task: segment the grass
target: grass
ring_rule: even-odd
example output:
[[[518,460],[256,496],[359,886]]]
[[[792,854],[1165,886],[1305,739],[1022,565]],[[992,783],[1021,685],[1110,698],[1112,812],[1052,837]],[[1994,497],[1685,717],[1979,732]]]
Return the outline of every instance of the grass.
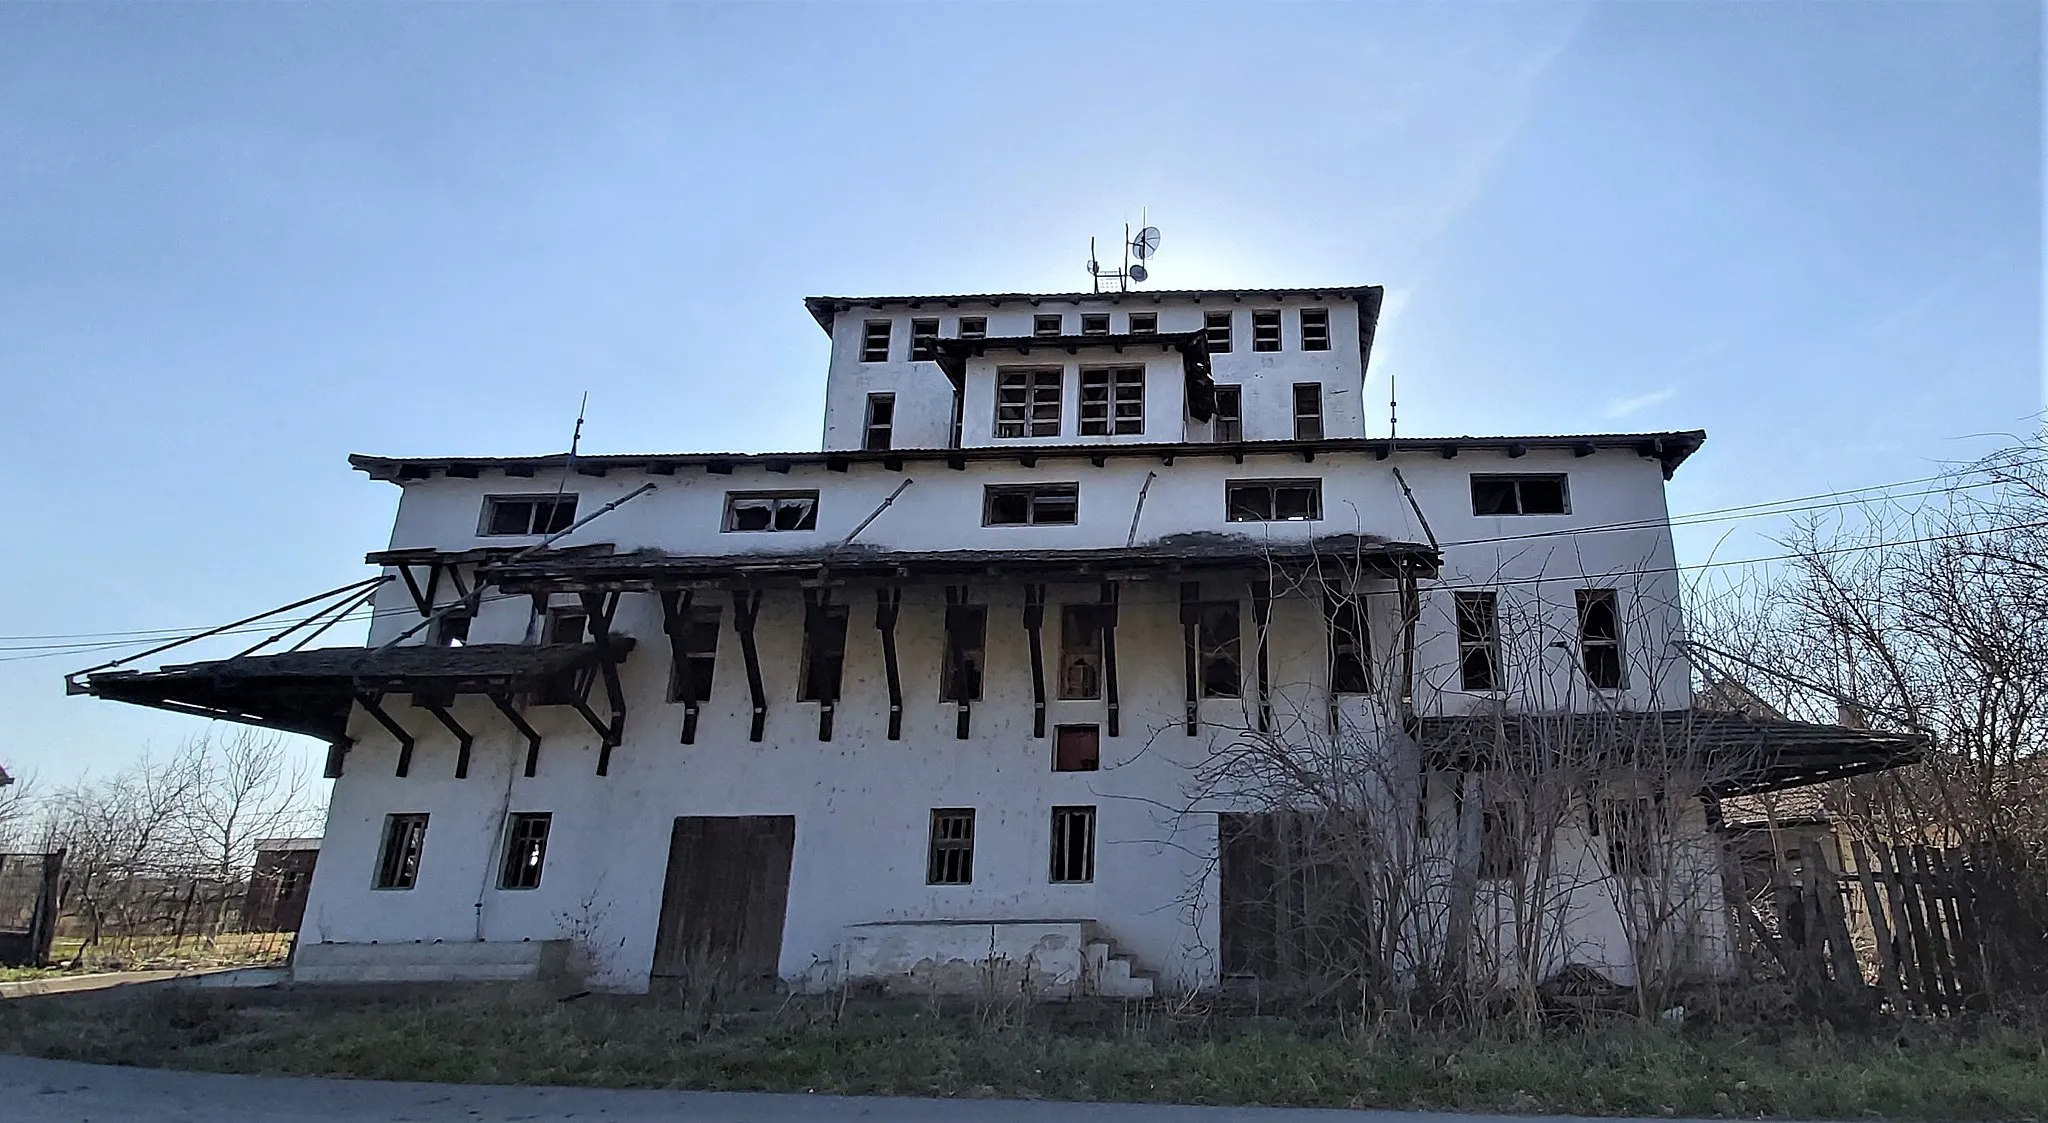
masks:
[[[444,990],[409,994],[157,991],[19,999],[0,1004],[0,1049],[54,1058],[222,1071],[441,1081],[881,1094],[1687,1116],[1952,1119],[2048,1118],[2048,1037],[2038,1030],[1986,1024],[1970,1032],[1914,1027],[1880,1036],[1839,1037],[1823,1029],[1655,1029],[1632,1025],[1555,1032],[1536,1039],[1311,1031],[1271,1018],[1178,1017],[1161,1004],[1029,1008],[801,999],[708,1010],[676,1001],[596,996],[561,1002],[537,990]]]

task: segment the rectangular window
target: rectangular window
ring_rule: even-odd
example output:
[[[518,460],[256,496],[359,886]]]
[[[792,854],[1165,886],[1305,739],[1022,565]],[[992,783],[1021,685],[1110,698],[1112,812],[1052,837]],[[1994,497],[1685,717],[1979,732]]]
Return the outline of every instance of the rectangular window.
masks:
[[[809,609],[807,613],[798,696],[798,701],[821,701],[839,698],[843,670],[849,609],[845,604],[828,604]]]
[[[958,336],[963,339],[974,339],[985,338],[987,327],[986,317],[980,316],[962,316],[959,321]]]
[[[865,323],[860,361],[864,363],[886,362],[889,357],[892,329],[892,320],[870,320]]]
[[[1232,348],[1232,313],[1227,310],[1205,312],[1205,327],[1207,350],[1212,354],[1229,353]]]
[[[931,813],[928,858],[928,885],[963,885],[972,883],[975,810],[970,808],[934,809]]]
[[[1077,520],[1078,483],[1030,485],[992,485],[985,487],[984,526],[1051,525],[1073,525]]]
[[[1106,313],[1082,315],[1082,335],[1087,336],[1105,336],[1110,334],[1110,316]]]
[[[1294,426],[1295,439],[1307,441],[1321,440],[1324,434],[1321,383],[1298,383],[1293,385]]]
[[[1063,700],[1097,699],[1102,696],[1105,617],[1105,605],[1085,603],[1062,605],[1060,652],[1060,663],[1057,671],[1058,695]]]
[[[1322,517],[1320,480],[1242,480],[1226,482],[1226,516],[1228,521],[1313,521]]]
[[[1157,333],[1157,313],[1146,313],[1134,312],[1129,314],[1128,321],[1128,333],[1134,335],[1152,335]]]
[[[995,436],[999,438],[1054,437],[1061,435],[1061,390],[1064,372],[1062,368],[1051,368],[1003,369],[998,371]]]
[[[863,448],[870,451],[887,450],[892,447],[895,396],[892,392],[867,395],[867,410]]]
[[[547,608],[542,624],[541,642],[545,644],[581,644],[587,642],[589,634],[588,614],[580,608],[569,606]],[[550,675],[539,684],[534,701],[542,705],[567,705],[581,697],[584,671],[566,670]]]
[[[533,535],[554,533],[565,530],[574,523],[578,496],[569,494],[563,495],[487,497],[484,504],[481,535]]]
[[[946,630],[944,660],[941,670],[941,699],[951,701],[979,700],[982,696],[987,610],[985,605],[947,605],[945,620]]]
[[[1242,419],[1241,386],[1218,386],[1215,391],[1215,410],[1212,422],[1212,432],[1215,441],[1221,443],[1235,443],[1243,440]]]
[[[1095,771],[1099,769],[1099,726],[1091,725],[1060,725],[1056,729],[1053,771],[1060,772]]]
[[[1459,649],[1461,689],[1469,691],[1493,691],[1500,688],[1498,661],[1498,627],[1496,594],[1491,592],[1456,592],[1455,597],[1456,619]]]
[[[1497,800],[1483,808],[1481,814],[1481,840],[1478,875],[1480,879],[1493,880],[1511,879],[1519,875],[1521,863],[1521,841],[1518,829],[1519,817],[1515,804]]]
[[[1330,349],[1329,316],[1328,310],[1324,308],[1305,308],[1300,310],[1301,349],[1305,351],[1325,351]]]
[[[376,889],[410,890],[416,884],[428,821],[427,814],[387,814],[374,885]]]
[[[467,646],[474,611],[465,605],[450,610],[436,621],[431,630],[431,641],[435,646],[452,647]]]
[[[1208,698],[1241,696],[1239,604],[1235,601],[1198,603],[1195,607],[1197,615],[1197,663],[1202,696]]]
[[[540,883],[552,813],[514,813],[509,819],[506,847],[499,882],[499,889],[512,890],[535,889]]]
[[[816,529],[818,491],[789,491],[785,492],[727,492],[726,516],[723,529],[728,532],[752,532],[807,531]]]
[[[1371,684],[1370,665],[1370,641],[1363,598],[1356,594],[1347,594],[1334,587],[1326,586],[1325,601],[1331,648],[1331,691],[1338,694],[1360,694],[1369,692]]]
[[[911,320],[911,343],[910,358],[914,361],[930,361],[936,359],[940,320],[936,318],[920,318]]]
[[[1277,352],[1281,350],[1281,312],[1277,308],[1268,310],[1256,310],[1252,311],[1253,345],[1253,352]]]
[[[1050,869],[1050,881],[1054,883],[1085,883],[1093,881],[1094,862],[1096,808],[1091,806],[1052,807],[1052,843]]]
[[[1141,434],[1143,430],[1144,373],[1143,367],[1119,367],[1115,368],[1083,368],[1080,373],[1079,431],[1082,435]]]
[[[1568,513],[1568,495],[1565,474],[1531,475],[1475,475],[1470,478],[1474,514],[1482,516],[1507,515],[1548,515]]]
[[[1601,814],[1610,874],[1622,877],[1643,877],[1652,875],[1654,812],[1651,800],[1639,798],[1606,798],[1602,802]]]
[[[1041,314],[1034,317],[1034,336],[1044,338],[1061,336],[1063,332],[1063,317],[1059,314]]]
[[[690,688],[689,699],[702,703],[710,698],[715,674],[716,656],[721,626],[722,610],[716,607],[693,607],[683,626],[681,639],[682,661],[672,666],[667,698],[669,702],[681,702],[685,696],[683,688],[686,680]]]
[[[1624,667],[1618,611],[1618,594],[1614,589],[1580,589],[1577,595],[1582,663],[1589,685],[1603,689],[1621,689],[1624,685]]]

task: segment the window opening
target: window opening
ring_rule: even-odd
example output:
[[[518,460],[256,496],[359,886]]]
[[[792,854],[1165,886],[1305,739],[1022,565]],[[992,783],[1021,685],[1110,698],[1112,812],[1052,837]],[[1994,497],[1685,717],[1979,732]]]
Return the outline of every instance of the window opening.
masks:
[[[987,610],[986,605],[947,605],[944,661],[941,668],[941,700],[979,700],[982,696]]]
[[[1065,701],[1101,698],[1104,646],[1105,605],[1097,604],[1069,604],[1063,606],[1059,673],[1059,697]]]
[[[1303,308],[1300,312],[1301,348],[1305,351],[1325,351],[1330,349],[1329,314],[1327,308]]]
[[[1030,485],[992,485],[985,488],[984,525],[995,526],[1026,525],[1072,525],[1077,521],[1078,483]]]
[[[1518,827],[1519,818],[1515,804],[1497,800],[1483,808],[1481,814],[1481,840],[1478,877],[1489,880],[1513,879],[1519,875],[1521,864],[1521,848]]]
[[[1064,806],[1052,808],[1052,842],[1050,880],[1055,883],[1084,883],[1093,881],[1094,863],[1096,808],[1092,806]]]
[[[867,451],[887,450],[892,447],[895,397],[894,393],[879,393],[867,395],[867,413],[863,446]]]
[[[986,317],[978,316],[962,316],[959,321],[959,338],[966,339],[974,339],[985,338],[987,326]]]
[[[416,884],[428,820],[427,814],[393,814],[387,816],[374,885],[378,889],[409,890]]]
[[[1281,313],[1277,308],[1268,310],[1256,310],[1252,311],[1253,347],[1254,352],[1276,352],[1281,350]]]
[[[1058,314],[1042,314],[1034,317],[1034,336],[1042,338],[1051,337],[1059,337],[1063,331],[1062,323],[1063,317]]]
[[[1215,409],[1212,421],[1212,431],[1215,441],[1222,443],[1235,443],[1242,440],[1242,419],[1241,386],[1218,386],[1215,391]]]
[[[839,698],[844,663],[846,634],[849,611],[845,604],[827,604],[811,610],[818,614],[815,627],[807,627],[805,632],[798,697],[798,701],[820,701]]]
[[[999,370],[996,412],[996,437],[1001,438],[1044,437],[1060,435],[1061,387],[1064,371],[1060,368]]]
[[[684,623],[682,637],[683,663],[672,666],[667,698],[670,703],[683,701],[684,695],[681,687],[686,675],[692,688],[689,698],[700,703],[709,700],[715,675],[716,656],[722,621],[722,610],[718,608],[693,607],[688,618]]]
[[[1240,611],[1237,601],[1222,602],[1202,602],[1196,605],[1198,670],[1203,697],[1239,697],[1241,692],[1240,647]]]
[[[1482,516],[1503,515],[1539,515],[1568,513],[1566,476],[1562,474],[1544,475],[1472,475],[1471,486],[1474,514]]]
[[[1151,335],[1157,333],[1157,313],[1146,313],[1134,312],[1129,314],[1128,321],[1128,333],[1134,335]]]
[[[1080,373],[1079,431],[1082,435],[1139,434],[1143,432],[1144,370],[1140,367],[1083,368]]]
[[[587,642],[589,634],[589,617],[583,609],[564,606],[547,608],[541,634],[543,644],[581,644]],[[551,675],[540,683],[535,700],[538,705],[568,705],[580,697],[583,671],[565,670]]]
[[[1207,311],[1204,318],[1207,348],[1211,354],[1227,353],[1231,351],[1232,341],[1231,329],[1232,325],[1232,314],[1229,310]]]
[[[818,491],[791,491],[787,492],[728,492],[724,530],[730,532],[748,532],[807,531],[816,529]]]
[[[448,647],[462,647],[468,644],[473,615],[470,607],[464,605],[451,608],[435,622],[432,631],[432,643],[437,646]]]
[[[1609,798],[1603,801],[1602,814],[1610,874],[1622,877],[1643,877],[1652,875],[1653,809],[1650,800],[1639,798]]]
[[[498,888],[509,890],[533,889],[538,887],[544,863],[548,836],[551,824],[551,813],[515,813],[510,817],[505,854]]]
[[[1369,634],[1362,596],[1344,593],[1340,588],[1326,586],[1326,600],[1331,649],[1331,691],[1338,694],[1360,694],[1369,692],[1371,687]]]
[[[1456,616],[1459,650],[1461,689],[1469,691],[1491,691],[1499,689],[1497,597],[1493,592],[1461,592],[1455,594]]]
[[[565,530],[574,523],[578,496],[565,495],[488,497],[485,501],[482,535],[497,536],[550,534]]]
[[[1322,440],[1324,432],[1322,409],[1321,383],[1296,383],[1293,388],[1295,440]]]
[[[1577,591],[1582,664],[1590,686],[1603,689],[1619,689],[1625,684],[1616,589],[1582,589]]]
[[[1110,335],[1110,316],[1105,313],[1100,314],[1082,314],[1082,332],[1083,336],[1094,335]]]
[[[1226,486],[1226,521],[1313,521],[1322,517],[1320,480],[1254,480],[1250,481],[1227,481]]]
[[[1099,769],[1100,753],[1100,740],[1099,727],[1092,724],[1080,725],[1060,725],[1056,729],[1053,771],[1061,772],[1095,771]]]
[[[935,318],[911,320],[911,341],[910,358],[914,361],[931,361],[937,358],[937,343],[939,336],[939,320]]]
[[[975,812],[972,808],[934,809],[931,814],[930,835],[928,855],[928,884],[966,885],[972,883]]]
[[[886,362],[889,357],[892,329],[892,320],[869,320],[865,324],[860,361],[864,363]]]

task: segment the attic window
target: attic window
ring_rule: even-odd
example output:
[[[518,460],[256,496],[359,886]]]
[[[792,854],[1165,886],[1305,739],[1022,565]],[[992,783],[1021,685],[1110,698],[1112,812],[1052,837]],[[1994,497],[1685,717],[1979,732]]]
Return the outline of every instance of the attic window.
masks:
[[[884,362],[888,360],[891,340],[892,324],[891,320],[869,320],[865,324],[860,361],[864,363]]]
[[[1110,315],[1104,314],[1083,314],[1082,319],[1082,332],[1083,336],[1092,335],[1110,335]]]
[[[807,531],[816,529],[818,491],[791,491],[787,492],[728,492],[724,531]]]
[[[1276,352],[1281,350],[1281,312],[1277,309],[1252,311],[1253,347],[1254,352]]]
[[[1310,521],[1322,518],[1321,480],[1257,480],[1229,481],[1226,485],[1226,516],[1228,521]]]
[[[1129,314],[1128,321],[1128,333],[1134,335],[1151,335],[1157,333],[1157,314],[1148,312],[1134,312]]]
[[[1232,338],[1231,334],[1232,314],[1228,309],[1205,312],[1205,330],[1208,351],[1213,354],[1228,353],[1232,348]]]
[[[935,318],[928,319],[912,319],[911,324],[911,347],[910,358],[914,361],[930,361],[936,359],[936,347],[939,334],[939,320]]]
[[[1474,475],[1470,478],[1474,514],[1479,516],[1565,514],[1569,512],[1566,476],[1562,474],[1546,475]]]
[[[1144,369],[1139,367],[1081,369],[1080,377],[1079,431],[1081,435],[1123,435],[1142,434],[1144,429]]]
[[[1300,310],[1301,349],[1305,351],[1325,351],[1330,349],[1329,314],[1327,308],[1304,308]]]
[[[1074,483],[989,486],[985,488],[984,525],[993,526],[1049,525],[1073,525],[1077,520],[1078,484]]]
[[[958,337],[964,339],[974,339],[985,338],[987,326],[986,317],[978,316],[962,316],[959,321]]]
[[[1042,338],[1060,336],[1063,330],[1062,325],[1062,316],[1058,314],[1042,314],[1036,316],[1034,320],[1034,336]]]
[[[479,533],[485,536],[517,536],[555,533],[566,529],[574,523],[577,504],[577,495],[564,495],[487,497],[484,503],[482,524]]]

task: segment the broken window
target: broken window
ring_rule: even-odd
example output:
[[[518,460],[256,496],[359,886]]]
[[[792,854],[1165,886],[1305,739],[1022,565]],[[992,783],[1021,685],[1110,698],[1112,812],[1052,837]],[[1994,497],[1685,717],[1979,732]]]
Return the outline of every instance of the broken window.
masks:
[[[1110,335],[1110,316],[1104,312],[1100,314],[1082,314],[1082,335]]]
[[[1471,475],[1473,514],[1482,516],[1568,514],[1566,476],[1562,474],[1532,475]]]
[[[1320,480],[1243,480],[1226,482],[1226,516],[1228,521],[1310,521],[1322,518]]]
[[[1228,353],[1232,347],[1232,313],[1228,310],[1207,311],[1204,318],[1207,349],[1211,354]]]
[[[1519,875],[1521,863],[1521,845],[1518,809],[1513,803],[1496,800],[1484,807],[1481,813],[1481,833],[1478,878],[1490,880],[1510,879]]]
[[[1097,699],[1102,696],[1102,684],[1106,606],[1099,604],[1069,604],[1062,607],[1062,624],[1059,667],[1057,673],[1059,697],[1065,700]]]
[[[865,323],[860,361],[864,363],[886,362],[889,357],[892,329],[892,320],[870,320]]]
[[[1654,812],[1651,800],[1640,798],[1607,798],[1602,801],[1600,825],[1605,833],[1609,870],[1612,875],[1624,877],[1643,877],[1652,875]]]
[[[1618,611],[1618,593],[1612,589],[1583,589],[1577,591],[1582,665],[1590,686],[1603,689],[1621,689],[1624,685],[1624,668]]]
[[[1034,317],[1034,336],[1042,338],[1055,338],[1061,336],[1063,331],[1062,321],[1063,317],[1058,314],[1041,314]]]
[[[1304,308],[1300,310],[1301,349],[1305,351],[1324,351],[1330,349],[1329,317],[1328,308]]]
[[[867,395],[867,411],[863,447],[869,451],[886,450],[892,448],[895,393],[878,393]]]
[[[933,809],[931,815],[927,883],[938,885],[963,885],[972,883],[975,810],[970,808]]]
[[[474,611],[470,606],[463,604],[449,609],[433,624],[430,641],[433,645],[445,647],[461,647],[467,645]]]
[[[1455,592],[1456,623],[1458,636],[1461,689],[1469,691],[1491,691],[1499,689],[1497,600],[1495,592]]]
[[[1128,321],[1128,333],[1134,335],[1151,335],[1157,333],[1157,314],[1148,312],[1134,312],[1129,314]]]
[[[1242,440],[1242,419],[1241,386],[1218,386],[1215,390],[1215,404],[1212,425],[1213,440],[1220,443],[1234,443]]]
[[[413,888],[416,884],[428,820],[427,814],[387,814],[373,888],[405,890]]]
[[[724,531],[807,531],[816,529],[818,491],[790,491],[786,492],[728,492]]]
[[[1052,807],[1052,839],[1050,880],[1055,883],[1084,883],[1093,881],[1094,862],[1096,808],[1091,806]]]
[[[849,607],[841,603],[811,606],[807,611],[798,696],[798,701],[816,701],[835,700],[839,697],[844,663]]]
[[[1281,312],[1277,309],[1252,311],[1253,352],[1276,352],[1281,350]]]
[[[1296,383],[1293,387],[1294,433],[1296,440],[1321,440],[1324,433],[1321,388],[1321,383]]]
[[[530,535],[554,533],[565,530],[574,523],[578,497],[574,495],[550,495],[541,496],[507,496],[486,498],[480,535]]]
[[[911,343],[910,358],[914,361],[930,361],[936,359],[940,320],[936,318],[921,318],[911,320]]]
[[[578,607],[563,606],[546,609],[540,637],[543,644],[583,644],[589,639],[589,618],[585,611]],[[536,705],[569,705],[582,695],[583,676],[586,672],[579,670],[564,670],[551,675],[541,682],[535,696]]]
[[[1079,431],[1082,435],[1139,434],[1143,432],[1144,368],[1134,366],[1113,368],[1083,368],[1080,373]]]
[[[998,373],[995,435],[1000,438],[1049,437],[1060,435],[1061,386],[1064,372],[1061,368],[1035,368],[1031,369],[1002,369]]]
[[[716,658],[723,610],[716,607],[693,607],[683,625],[681,640],[682,661],[672,666],[667,698],[671,703],[685,700],[684,683],[689,684],[688,700],[703,702],[710,698],[715,674]]]
[[[551,824],[551,813],[514,813],[509,819],[505,852],[498,888],[508,890],[533,889],[538,887],[545,858],[547,840]]]
[[[1195,607],[1197,618],[1197,660],[1202,697],[1238,697],[1241,693],[1239,604],[1235,601],[1198,603]]]
[[[958,336],[963,339],[977,339],[986,337],[987,321],[985,316],[962,316],[959,321]]]
[[[1056,729],[1053,770],[1059,772],[1094,771],[1099,769],[1099,727],[1092,724],[1082,725],[1060,725]]]
[[[949,701],[979,700],[982,694],[987,608],[982,605],[953,604],[947,606],[945,620],[945,650],[941,673],[941,699]]]
[[[1330,679],[1332,692],[1339,694],[1361,694],[1370,691],[1370,641],[1362,596],[1344,593],[1336,587],[1326,586],[1325,601],[1331,648]]]
[[[1026,485],[992,485],[985,488],[984,525],[995,526],[1030,525],[1071,525],[1077,521],[1078,483]]]

